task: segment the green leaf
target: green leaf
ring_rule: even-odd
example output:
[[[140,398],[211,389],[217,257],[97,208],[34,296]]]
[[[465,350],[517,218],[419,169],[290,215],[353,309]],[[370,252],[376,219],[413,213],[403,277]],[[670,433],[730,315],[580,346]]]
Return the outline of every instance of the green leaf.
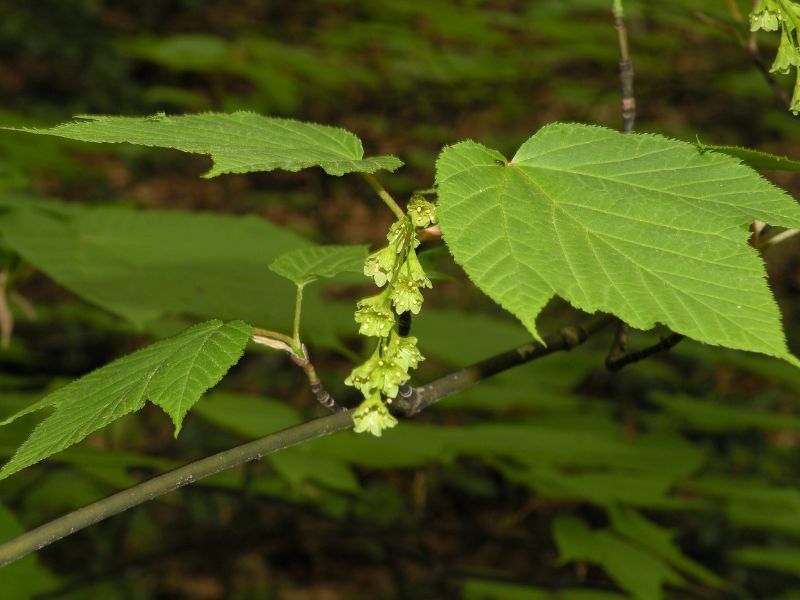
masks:
[[[615,506],[610,506],[609,513],[614,531],[626,538],[631,542],[646,549],[667,562],[677,569],[712,587],[721,588],[729,587],[727,582],[684,554],[673,542],[671,533],[645,518],[636,511]]]
[[[356,475],[352,467],[340,460],[317,453],[307,451],[303,448],[298,447],[283,450],[268,457],[272,465],[281,476],[291,484],[298,487],[307,482],[313,482],[334,490],[352,494],[358,493],[361,489]]]
[[[780,535],[800,536],[800,491],[790,486],[769,484],[763,479],[752,477],[731,477],[710,475],[684,482],[681,487],[690,494],[714,497],[724,501],[724,512],[729,520],[738,527],[750,530],[775,532]]]
[[[90,142],[129,143],[154,147],[172,148],[186,152],[210,155],[215,163],[205,177],[212,177],[226,173],[243,173],[281,169],[294,171],[318,165],[330,175],[340,175],[350,172],[373,172],[383,169],[393,171],[403,164],[394,156],[363,157],[364,153],[360,140],[353,134],[340,128],[286,119],[264,117],[255,113],[241,111],[232,113],[208,113],[178,116],[167,116],[162,113],[147,117],[128,117],[89,115],[77,116],[75,121],[48,128],[6,128],[16,131],[55,136]]]
[[[186,413],[207,389],[215,385],[241,356],[251,333],[251,327],[240,321],[224,322],[213,320],[193,326],[175,337],[160,341],[98,369],[43,398],[0,424],[6,424],[24,415],[46,407],[54,407],[55,411],[41,423],[0,472],[0,480],[80,441],[90,434],[124,415],[141,409],[147,399],[160,406],[174,421],[177,436]]]
[[[684,580],[661,559],[643,550],[636,547],[604,530],[590,530],[582,520],[569,516],[558,516],[554,522],[553,533],[562,562],[576,561],[586,561],[598,564],[623,588],[635,598],[642,600],[654,600],[662,597],[661,587],[665,584],[682,585]]]
[[[285,251],[311,246],[308,240],[258,217],[184,213],[165,211],[138,211],[120,207],[89,207],[16,195],[0,195],[0,233],[5,244],[67,289],[141,327],[163,316],[189,316],[196,320],[215,318],[226,320],[242,320],[275,330],[290,330],[296,287],[268,270],[269,263]],[[315,288],[305,293],[303,338],[313,343],[335,347],[336,343],[326,311]],[[352,306],[348,320],[352,323]]]
[[[800,548],[794,547],[744,547],[734,551],[733,555],[735,562],[752,567],[757,567],[800,577]]]
[[[759,171],[781,171],[800,172],[800,161],[793,160],[787,157],[776,155],[762,151],[735,146],[715,145],[707,145],[703,143],[698,139],[697,144],[698,149],[702,152],[710,151],[725,154],[737,158],[750,167]]]
[[[205,395],[193,408],[193,413],[222,429],[244,437],[257,438],[302,423],[301,414],[286,403],[274,399],[240,394],[219,390]]]
[[[6,594],[13,594],[14,600],[32,600],[41,594],[56,587],[59,581],[39,564],[36,555],[31,554],[16,562],[0,569],[0,590],[6,590]],[[0,505],[0,544],[26,532],[16,518],[5,506]]]
[[[536,318],[548,301],[557,294],[585,312],[609,311],[638,329],[650,329],[658,322],[701,342],[776,356],[800,366],[786,347],[779,311],[766,283],[763,262],[748,242],[748,224],[754,219],[789,227],[800,227],[800,209],[793,200],[737,160],[718,153],[698,153],[696,146],[653,135],[623,135],[601,127],[556,124],[545,127],[528,140],[509,163],[497,152],[469,140],[444,149],[437,163],[438,209],[443,235],[454,257],[483,291],[520,319],[537,338]]]
[[[696,508],[705,505],[701,500],[672,496],[669,493],[675,478],[669,475],[656,472],[631,473],[616,469],[612,462],[605,470],[562,471],[547,465],[516,468],[500,464],[500,469],[509,480],[528,486],[543,498],[587,502],[598,505],[607,505],[618,502],[628,506],[666,510],[675,509]]]
[[[282,254],[269,265],[270,270],[298,285],[304,285],[320,278],[329,278],[347,272],[362,272],[368,252],[368,247],[364,245],[330,245],[295,250]]]
[[[661,392],[651,394],[650,399],[666,410],[665,412],[687,423],[692,430],[712,432],[723,432],[753,429],[800,432],[800,418],[792,415],[766,411],[720,402],[713,402],[708,399],[677,394],[668,394]]]

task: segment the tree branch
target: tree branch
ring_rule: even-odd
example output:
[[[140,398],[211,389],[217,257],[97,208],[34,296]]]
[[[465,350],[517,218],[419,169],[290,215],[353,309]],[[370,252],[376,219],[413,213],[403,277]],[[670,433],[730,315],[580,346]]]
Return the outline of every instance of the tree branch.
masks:
[[[628,334],[630,328],[628,324],[621,320],[619,320],[614,340],[606,358],[605,364],[607,369],[614,370],[612,366],[617,363],[627,350],[628,346]]]
[[[311,390],[314,394],[318,402],[324,407],[333,412],[346,410],[344,406],[339,405],[325,388],[316,373],[315,367],[311,361],[305,344],[301,344],[303,358],[298,357],[294,354],[290,355],[291,360],[298,366],[302,368],[309,382]]]
[[[285,448],[350,428],[353,424],[350,410],[343,409],[339,412],[281,431],[197,461],[134,486],[60,517],[0,545],[0,568],[76,532],[136,506],[201,479],[248,462]],[[517,366],[562,350],[569,350],[581,344],[598,330],[614,321],[612,316],[603,315],[588,319],[585,323],[566,327],[544,338],[545,345],[533,342],[489,358],[449,374],[421,387],[403,386],[393,405],[394,409],[409,416],[415,414],[446,397],[488,377]]]
[[[446,397],[503,371],[559,351],[567,351],[583,343],[592,335],[604,327],[614,322],[615,318],[608,314],[589,318],[585,323],[566,327],[544,338],[544,344],[532,342],[496,355],[442,377],[428,384],[413,389],[408,398],[404,398],[402,387],[398,397],[394,401],[393,405],[396,409],[409,416],[414,415]]]
[[[0,567],[4,566],[71,534],[148,501],[196,481],[291,446],[352,427],[352,418],[349,411],[343,411],[281,431],[194,462],[139,484],[67,514],[0,545]]]
[[[633,66],[630,54],[622,0],[614,0],[613,7],[614,24],[617,32],[620,55],[619,69],[622,94],[622,106],[623,132],[628,133],[633,130],[636,116],[636,102],[634,92],[634,75]]]
[[[610,371],[615,372],[620,370],[626,366],[643,360],[659,352],[665,352],[669,350],[679,343],[685,336],[677,333],[673,333],[665,337],[662,337],[658,343],[638,351],[633,352],[613,358],[609,356],[606,361],[606,368]]]

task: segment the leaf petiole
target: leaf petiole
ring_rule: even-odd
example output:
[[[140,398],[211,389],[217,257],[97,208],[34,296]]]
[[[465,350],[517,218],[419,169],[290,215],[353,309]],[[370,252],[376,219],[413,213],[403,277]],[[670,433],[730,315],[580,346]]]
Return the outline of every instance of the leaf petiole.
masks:
[[[293,335],[292,342],[295,353],[298,357],[303,356],[302,345],[300,339],[300,324],[302,308],[303,291],[306,283],[301,284],[297,284],[297,290],[295,302],[295,309],[293,327]]]
[[[396,216],[398,219],[402,219],[406,216],[404,212],[393,198],[374,175],[370,173],[362,172],[361,175],[373,189],[381,199]]]
[[[276,349],[286,351],[292,354],[296,354],[302,357],[302,353],[297,354],[293,338],[287,335],[261,328],[253,328],[251,339],[255,343]]]

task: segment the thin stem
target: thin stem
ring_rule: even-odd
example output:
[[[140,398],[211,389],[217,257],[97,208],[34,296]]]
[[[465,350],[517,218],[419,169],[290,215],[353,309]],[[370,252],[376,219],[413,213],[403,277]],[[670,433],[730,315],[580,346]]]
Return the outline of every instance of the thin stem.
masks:
[[[783,107],[788,107],[790,103],[790,98],[779,82],[775,78],[770,71],[770,66],[762,57],[759,50],[757,41],[758,31],[752,31],[747,39],[740,33],[739,29],[727,23],[723,23],[699,11],[694,11],[694,15],[697,19],[714,28],[733,39],[749,56],[752,62],[772,91],[774,96]],[[751,13],[757,9],[762,0],[754,0]]]
[[[302,368],[308,380],[311,389],[319,403],[330,411],[334,411],[347,410],[338,404],[322,384],[311,361],[305,344],[301,344],[301,348],[302,356],[298,355],[292,355],[291,358],[296,365]]]
[[[612,365],[622,357],[627,350],[628,342],[629,325],[620,319],[619,321],[616,334],[613,342],[605,361],[606,367],[611,369],[610,365]]]
[[[619,65],[622,94],[622,102],[623,132],[628,133],[633,130],[636,114],[636,104],[634,92],[634,72],[630,53],[622,0],[614,0],[612,11],[613,12],[615,28],[617,32],[620,52],[620,60]]]
[[[139,484],[77,510],[28,532],[0,545],[0,567],[10,563],[75,532],[148,501],[196,481],[294,445],[352,427],[352,418],[349,411],[343,411],[284,430],[197,461]]]
[[[7,348],[10,344],[12,334],[14,326],[14,321],[12,312],[8,303],[8,285],[9,273],[7,269],[3,269],[0,273],[0,347]]]
[[[60,517],[0,545],[0,568],[69,535],[145,502],[201,479],[277,451],[303,442],[350,428],[353,424],[351,412],[345,409],[333,414],[281,431],[192,463],[139,484]],[[417,412],[449,395],[500,372],[561,350],[568,350],[582,343],[595,332],[614,321],[610,316],[592,317],[582,324],[565,328],[545,338],[545,344],[531,343],[495,356],[445,376],[420,388],[411,388],[410,398],[397,398],[394,405],[407,415]]]
[[[360,173],[381,199],[395,215],[397,218],[401,219],[405,217],[405,213],[400,207],[394,199],[373,174],[369,173]]]
[[[744,18],[735,0],[726,0],[727,7],[732,17],[736,22],[740,23],[744,21]]]
[[[27,319],[31,321],[37,319],[37,312],[33,304],[24,296],[16,290],[11,290],[9,293],[9,297],[19,308]]]
[[[621,114],[623,122],[623,133],[631,133],[634,128],[636,113],[636,103],[634,91],[634,74],[625,21],[624,9],[622,0],[614,0],[612,8],[615,29],[617,33],[620,56],[619,67],[619,72],[621,92]],[[623,320],[618,320],[617,332],[606,359],[606,363],[617,358],[625,352],[627,341],[628,326]]]
[[[300,323],[301,319],[304,284],[298,284],[295,302],[295,307],[293,327],[293,347],[298,354],[302,354],[302,345],[300,339]]]
[[[638,351],[617,357],[615,360],[607,359],[606,366],[610,371],[615,372],[620,370],[626,366],[643,360],[655,354],[668,351],[685,338],[682,334],[673,333],[665,337],[662,337],[658,343]]]
[[[610,315],[600,315],[591,318],[580,324],[569,326],[545,337],[543,343],[532,342],[483,360],[473,365],[451,373],[423,386],[407,389],[392,403],[398,410],[408,415],[414,415],[444,398],[499,373],[509,369],[560,351],[567,351],[582,344],[594,334],[616,320]]]

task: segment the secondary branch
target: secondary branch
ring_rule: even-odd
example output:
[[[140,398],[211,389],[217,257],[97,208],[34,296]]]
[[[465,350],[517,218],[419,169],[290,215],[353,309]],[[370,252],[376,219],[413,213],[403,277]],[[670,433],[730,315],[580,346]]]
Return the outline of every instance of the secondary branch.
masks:
[[[350,410],[342,411],[281,431],[197,461],[139,484],[67,514],[8,541],[0,545],[0,568],[80,530],[148,501],[199,480],[288,447],[350,428],[353,424]],[[585,323],[566,327],[544,338],[545,344],[533,342],[494,356],[449,374],[418,388],[407,387],[410,392],[407,397],[399,396],[393,405],[407,415],[415,414],[446,397],[491,376],[517,366],[559,351],[569,350],[583,343],[594,333],[614,321],[613,317],[604,315],[588,319]]]
[[[617,33],[620,56],[619,66],[622,96],[623,132],[628,133],[633,130],[636,116],[636,102],[634,92],[634,74],[632,60],[630,54],[622,0],[614,0],[613,9],[614,22]]]

